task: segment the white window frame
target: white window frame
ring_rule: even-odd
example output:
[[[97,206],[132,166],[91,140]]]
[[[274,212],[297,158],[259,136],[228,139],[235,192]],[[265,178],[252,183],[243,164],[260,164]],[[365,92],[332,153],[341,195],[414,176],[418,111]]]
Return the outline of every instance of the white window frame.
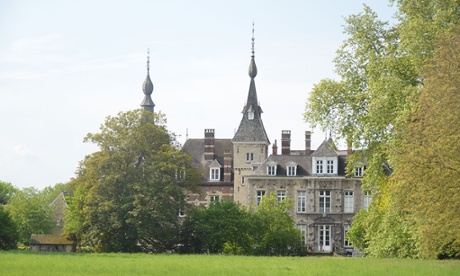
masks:
[[[364,175],[365,166],[360,166],[362,167],[356,167],[354,171],[354,176],[357,177],[363,177]]]
[[[220,168],[210,168],[210,180],[213,181],[220,181]]]
[[[370,192],[366,192],[364,193],[363,194],[363,209],[368,210],[368,209],[370,205],[372,200],[372,196]]]
[[[284,190],[280,190],[278,191],[277,192],[277,199],[278,203],[279,203],[285,199],[286,197],[286,191]]]
[[[296,176],[296,170],[297,166],[296,166],[290,165],[292,166],[288,166],[287,169],[287,176]]]
[[[278,165],[268,165],[267,168],[267,175],[270,176],[276,176],[277,166]]]
[[[350,225],[344,225],[344,247],[351,247],[353,246],[351,242],[349,241],[347,237],[347,233],[351,227]]]
[[[307,225],[303,224],[299,224],[298,226],[297,224],[297,229],[298,228],[301,235],[301,243],[303,244],[307,244],[307,238],[308,234]]]
[[[262,201],[263,196],[265,196],[265,190],[257,190],[256,193],[256,205],[259,206]]]
[[[334,160],[328,159],[326,161],[326,174],[334,174],[334,162],[335,164]]]
[[[250,152],[249,151],[246,155],[246,161],[249,162],[253,161],[254,159],[254,153]]]
[[[220,197],[219,195],[210,195],[209,198],[209,200],[211,204],[217,201],[219,201]]]
[[[297,194],[297,213],[306,213],[306,191],[298,191]]]
[[[331,211],[331,192],[328,190],[321,190],[319,193],[319,213],[330,213]]]
[[[321,160],[316,160],[316,173],[319,174],[323,174],[323,160],[319,159]]]
[[[354,211],[354,195],[353,191],[345,191],[344,194],[344,213],[353,213]]]

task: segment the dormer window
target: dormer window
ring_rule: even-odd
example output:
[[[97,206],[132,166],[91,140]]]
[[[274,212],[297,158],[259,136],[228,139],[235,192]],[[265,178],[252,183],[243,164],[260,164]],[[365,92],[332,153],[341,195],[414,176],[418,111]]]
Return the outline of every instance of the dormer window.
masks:
[[[286,164],[286,172],[287,176],[296,176],[297,163],[291,161]]]
[[[338,158],[336,157],[313,157],[312,163],[313,169],[313,173],[317,175],[337,175],[338,173]]]
[[[272,161],[271,161],[267,163],[267,175],[270,176],[275,176],[277,173],[277,163],[276,163]]]
[[[248,120],[253,120],[254,118],[254,108],[253,110],[252,106],[250,106],[247,112],[248,112]]]
[[[220,179],[220,168],[211,168],[210,171],[210,180],[213,181],[219,181]]]
[[[364,172],[365,168],[365,166],[360,166],[362,167],[356,167],[354,172],[354,176],[357,177],[363,177]]]

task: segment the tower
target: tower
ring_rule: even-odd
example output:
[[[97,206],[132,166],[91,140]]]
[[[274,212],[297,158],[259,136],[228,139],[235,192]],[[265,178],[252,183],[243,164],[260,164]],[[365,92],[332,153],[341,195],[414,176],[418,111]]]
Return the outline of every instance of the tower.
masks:
[[[151,95],[153,91],[154,87],[149,75],[149,52],[148,50],[147,61],[147,75],[142,87],[143,92],[145,96],[141,104],[142,108],[149,111],[153,113],[154,111],[154,107],[155,105],[151,98]]]
[[[255,61],[255,54],[254,47],[255,43],[254,32],[254,25],[253,23],[252,36],[252,41],[251,58],[249,68],[250,83],[247,100],[242,112],[243,116],[237,131],[232,139],[234,156],[234,200],[243,205],[247,205],[247,196],[246,188],[244,184],[244,177],[250,173],[255,168],[267,158],[267,151],[270,143],[261,118],[262,110],[259,104],[254,80],[257,75],[257,69]]]

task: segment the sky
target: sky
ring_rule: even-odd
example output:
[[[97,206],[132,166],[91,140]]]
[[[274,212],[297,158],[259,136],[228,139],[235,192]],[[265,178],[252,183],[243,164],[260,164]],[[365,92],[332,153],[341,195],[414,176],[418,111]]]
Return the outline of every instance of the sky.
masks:
[[[291,130],[291,149],[304,149],[304,131],[312,129],[304,121],[305,104],[312,87],[322,79],[336,78],[333,61],[335,54],[345,37],[342,32],[345,17],[363,11],[363,3],[374,9],[382,20],[392,20],[395,9],[383,0],[267,1],[243,0],[221,1],[214,0],[128,1],[82,0],[74,1],[36,0],[2,0],[0,4],[0,179],[20,188],[29,187],[41,188],[67,182],[74,176],[79,163],[88,154],[97,150],[95,145],[82,142],[87,133],[96,133],[106,117],[138,108],[143,98],[142,84],[146,76],[147,49],[150,49],[150,74],[154,87],[152,98],[156,105],[155,110],[166,114],[168,129],[178,135],[178,141],[183,144],[187,138],[204,138],[204,129],[214,128],[216,138],[232,138],[240,122],[249,87],[248,69],[251,52],[252,23],[255,23],[255,58],[259,73],[255,79],[258,96],[263,111],[262,118],[270,141],[281,140],[281,130]],[[323,131],[314,129],[311,148],[316,149],[326,136]]]

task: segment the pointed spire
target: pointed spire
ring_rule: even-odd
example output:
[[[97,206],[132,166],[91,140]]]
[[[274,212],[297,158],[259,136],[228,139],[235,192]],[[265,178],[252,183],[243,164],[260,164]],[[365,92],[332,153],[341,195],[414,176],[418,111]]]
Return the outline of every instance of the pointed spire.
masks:
[[[253,21],[252,35],[252,39],[251,45],[252,43],[251,54],[251,59],[249,69],[249,75],[253,80],[257,75],[257,67],[255,63],[255,46],[254,27],[254,23]]]
[[[238,129],[233,139],[234,142],[260,142],[266,144],[270,144],[269,140],[264,127],[261,117],[262,109],[259,104],[254,78],[256,77],[257,73],[257,68],[255,62],[255,54],[254,47],[255,43],[254,32],[254,24],[253,22],[252,34],[252,38],[251,59],[249,68],[250,84],[248,94],[247,101],[243,109],[243,117],[240,124]]]
[[[142,87],[143,91],[143,92],[145,96],[141,104],[141,107],[153,113],[155,104],[153,102],[151,98],[151,95],[154,89],[153,84],[150,78],[149,71],[150,67],[149,50],[148,48],[147,53],[147,75]]]

